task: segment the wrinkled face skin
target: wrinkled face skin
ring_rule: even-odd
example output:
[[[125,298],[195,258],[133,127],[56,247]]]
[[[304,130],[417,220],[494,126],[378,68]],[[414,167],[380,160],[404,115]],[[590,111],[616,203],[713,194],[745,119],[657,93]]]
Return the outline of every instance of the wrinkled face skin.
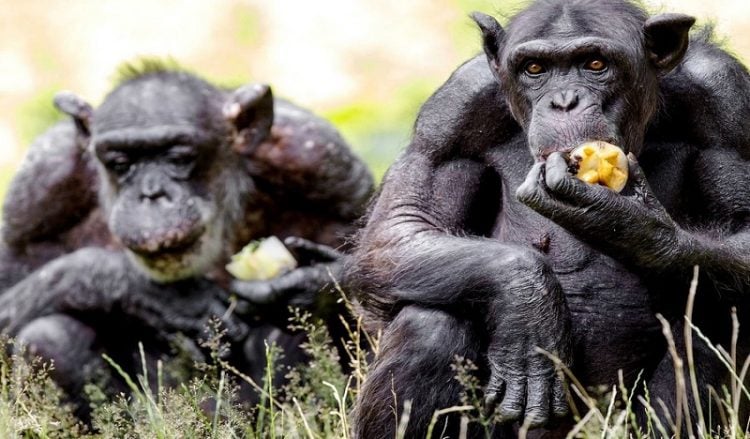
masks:
[[[587,141],[602,140],[619,146],[626,152],[639,153],[648,122],[656,110],[658,95],[657,75],[647,59],[643,34],[644,14],[630,11],[618,18],[617,10],[610,7],[598,8],[595,2],[573,2],[551,6],[542,2],[534,7],[515,17],[509,25],[497,59],[496,71],[506,91],[512,113],[526,133],[531,154],[538,162],[557,150],[567,152]],[[546,22],[540,22],[538,17],[544,17]]]
[[[125,247],[136,264],[152,279],[159,282],[170,282],[201,274],[211,269],[223,255],[223,245],[241,208],[243,194],[247,192],[248,182],[241,179],[228,146],[228,132],[221,117],[220,99],[205,84],[154,77],[138,79],[124,84],[114,91],[95,112],[92,133],[91,148],[98,160],[103,183],[100,198],[105,209],[110,230]]]

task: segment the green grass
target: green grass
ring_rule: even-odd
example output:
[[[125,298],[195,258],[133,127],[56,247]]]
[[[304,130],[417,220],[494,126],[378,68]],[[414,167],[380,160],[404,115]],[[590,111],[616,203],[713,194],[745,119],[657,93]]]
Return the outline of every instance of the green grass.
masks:
[[[196,376],[173,387],[163,385],[169,366],[158,365],[155,389],[151,387],[147,370],[132,378],[105,356],[113,374],[121,374],[132,394],[108,397],[94,384],[89,385],[86,392],[93,408],[93,431],[76,422],[71,406],[63,402],[62,394],[49,377],[50,366],[35,360],[30,363],[18,356],[0,355],[0,438],[102,437],[189,438],[350,438],[352,406],[367,372],[366,354],[358,347],[364,334],[360,325],[350,328],[351,342],[347,349],[352,371],[349,375],[342,372],[338,356],[325,329],[307,315],[296,313],[291,326],[310,335],[303,347],[310,360],[288,371],[288,384],[282,389],[272,388],[270,379],[280,354],[274,346],[266,346],[267,375],[263,382],[255,382],[221,359],[222,334],[215,323],[211,329],[212,336],[202,343],[213,353],[208,361],[195,365]],[[696,272],[685,320],[687,348],[687,358],[677,356],[668,322],[661,319],[676,369],[682,371],[677,380],[678,411],[662,422],[656,414],[663,413],[661,402],[651,400],[640,376],[633,388],[644,390],[636,393],[626,387],[620,375],[620,384],[603,391],[583,387],[563,366],[558,371],[569,376],[569,398],[585,409],[573,413],[576,424],[568,437],[605,439],[612,438],[679,437],[742,439],[748,437],[748,420],[739,418],[739,404],[750,401],[750,393],[743,383],[750,364],[750,359],[741,362],[733,348],[728,352],[710,342],[690,321],[697,277]],[[707,343],[735,379],[725,388],[710,390],[718,413],[700,413],[691,420],[686,409],[691,402],[699,403],[692,352],[692,343]],[[440,430],[445,414],[459,413],[464,423],[483,425],[488,433],[496,419],[481,412],[481,385],[474,375],[475,366],[458,358],[453,370],[465,389],[459,406],[446,408],[436,412],[429,427],[433,433]],[[255,407],[244,406],[238,398],[238,385],[243,382],[255,388],[263,397]],[[651,418],[644,430],[636,424],[633,407],[637,404],[645,407]],[[406,426],[411,401],[405,401],[399,432]],[[717,419],[721,428],[712,431],[709,427]],[[528,428],[521,426],[519,433],[524,438]],[[367,341],[377,348],[377,340],[368,337]],[[734,327],[737,332],[739,325],[735,316]]]

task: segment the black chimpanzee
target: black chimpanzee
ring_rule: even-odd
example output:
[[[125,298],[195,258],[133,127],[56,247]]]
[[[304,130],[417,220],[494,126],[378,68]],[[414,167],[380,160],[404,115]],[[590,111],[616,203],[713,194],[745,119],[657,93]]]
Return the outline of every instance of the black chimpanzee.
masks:
[[[486,386],[485,404],[505,421],[493,434],[513,436],[512,420],[553,428],[552,420],[569,411],[552,363],[534,348],[539,347],[560,357],[585,385],[615,384],[619,368],[630,385],[642,370],[652,401],[663,400],[670,411],[676,407],[673,367],[655,313],[661,313],[672,325],[681,353],[684,308],[692,266],[700,265],[702,275],[694,320],[714,341],[728,347],[731,333],[730,306],[737,305],[745,317],[750,287],[750,75],[739,62],[710,42],[708,31],[689,39],[693,18],[677,14],[649,16],[636,4],[623,0],[537,0],[511,19],[505,30],[491,16],[473,14],[483,36],[485,54],[464,63],[421,109],[410,146],[389,170],[347,272],[375,328],[383,329],[379,355],[359,396],[354,429],[357,438],[392,437],[406,400],[413,401],[406,437],[423,437],[435,410],[460,404],[460,386],[451,367],[457,355],[476,362]],[[616,144],[629,154],[629,181],[622,194],[580,181],[572,175],[568,152],[583,142],[598,140]],[[721,388],[729,374],[704,344],[694,347],[702,402],[708,401],[707,385]],[[442,417],[436,431],[458,431],[458,419]],[[739,338],[740,356],[750,347],[747,332]]]
[[[56,377],[73,392],[89,377],[84,366],[105,350],[126,368],[132,365],[139,340],[145,343],[147,354],[163,355],[177,332],[197,338],[211,316],[223,317],[236,348],[232,353],[239,367],[256,377],[265,364],[264,339],[272,340],[288,350],[285,357],[292,362],[300,336],[285,333],[287,304],[306,305],[331,322],[338,322],[335,296],[318,294],[341,269],[336,247],[342,246],[373,189],[373,177],[330,124],[285,100],[274,99],[268,85],[248,85],[232,91],[218,88],[192,74],[154,62],[144,62],[142,67],[125,67],[124,78],[96,110],[72,93],[59,93],[54,103],[73,119],[54,126],[33,144],[5,199],[0,260],[0,326],[30,346],[31,351],[55,360]],[[280,236],[295,253],[302,267],[268,281],[233,281],[224,268],[229,257],[250,241],[270,235]],[[257,317],[237,320],[228,305],[228,291],[265,304],[253,308]]]

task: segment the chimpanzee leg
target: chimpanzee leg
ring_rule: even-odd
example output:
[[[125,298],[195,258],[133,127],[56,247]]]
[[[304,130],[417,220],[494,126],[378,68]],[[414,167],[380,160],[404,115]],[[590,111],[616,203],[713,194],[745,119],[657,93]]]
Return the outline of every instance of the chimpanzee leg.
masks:
[[[362,388],[354,415],[354,438],[365,439],[377,437],[394,438],[406,402],[411,400],[411,411],[405,437],[424,438],[435,410],[461,405],[459,396],[462,389],[451,366],[456,362],[456,357],[463,357],[476,363],[480,352],[480,340],[469,321],[459,319],[441,310],[424,308],[416,305],[410,305],[401,310],[382,335],[379,354]],[[441,434],[447,421],[447,437],[457,437],[460,421],[460,415],[441,416],[434,429],[435,436]],[[471,432],[469,436],[473,437],[480,432]]]
[[[79,395],[88,377],[87,372],[91,371],[92,363],[100,361],[99,357],[93,350],[93,346],[96,336],[95,331],[90,327],[67,315],[61,314],[54,314],[33,320],[22,328],[16,338],[16,342],[26,347],[26,356],[39,356],[45,360],[54,362],[54,367],[52,375],[56,382],[73,398]]]
[[[684,367],[685,395],[678,402],[676,390],[676,378],[673,359],[669,352],[665,353],[647,383],[651,408],[655,410],[660,421],[668,433],[672,433],[669,419],[675,420],[677,404],[683,404],[686,397],[693,432],[697,433],[695,426],[699,423],[695,395],[691,387],[683,328],[683,322],[673,325],[672,331],[679,357],[684,361]],[[715,403],[708,391],[708,386],[712,386],[723,399],[722,386],[730,384],[728,370],[720,361],[717,355],[709,349],[705,342],[694,335],[693,340],[693,352],[699,399],[706,424],[710,428],[716,425],[720,420]],[[640,425],[647,426],[647,414],[643,408],[639,408],[637,414]],[[687,418],[683,409],[681,430],[684,435],[688,427],[686,423]],[[660,399],[669,411],[669,417],[665,416]],[[655,431],[651,435],[658,435]]]

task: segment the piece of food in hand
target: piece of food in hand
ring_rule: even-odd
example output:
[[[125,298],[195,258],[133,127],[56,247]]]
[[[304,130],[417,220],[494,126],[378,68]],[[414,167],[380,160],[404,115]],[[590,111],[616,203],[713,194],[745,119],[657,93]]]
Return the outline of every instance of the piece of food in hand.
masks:
[[[289,271],[297,267],[297,261],[284,245],[278,238],[271,236],[271,237],[258,241],[251,242],[231,258],[231,262],[226,267],[227,271],[239,280],[267,280],[275,277],[284,272]]]
[[[600,141],[585,143],[573,150],[570,154],[572,160],[577,169],[575,174],[578,179],[590,184],[599,184],[605,186],[614,191],[619,193],[626,185],[628,178],[628,161],[623,151],[618,147],[609,143]]]

